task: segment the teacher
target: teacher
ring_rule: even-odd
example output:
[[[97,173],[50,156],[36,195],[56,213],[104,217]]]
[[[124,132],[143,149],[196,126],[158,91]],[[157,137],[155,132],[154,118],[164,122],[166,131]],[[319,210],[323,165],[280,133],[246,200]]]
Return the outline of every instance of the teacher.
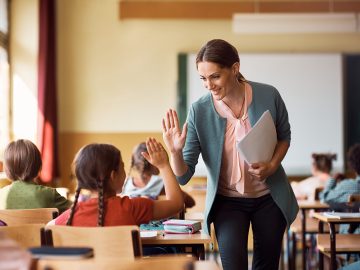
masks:
[[[283,237],[286,227],[292,223],[298,212],[297,202],[281,163],[286,154],[290,144],[291,133],[286,107],[278,91],[272,86],[246,80],[240,72],[240,61],[236,48],[224,40],[215,39],[207,42],[199,51],[196,58],[197,69],[204,86],[209,92],[191,105],[186,123],[181,131],[176,110],[169,109],[162,122],[164,142],[170,152],[172,166],[179,183],[183,185],[189,181],[195,172],[195,167],[201,154],[208,171],[204,232],[209,233],[209,225],[213,222],[218,243],[223,270],[248,269],[248,254],[247,243],[250,223],[252,227],[254,247],[252,269],[278,269]],[[247,134],[266,110],[270,111],[277,133],[277,143],[271,161],[247,164],[236,149],[236,143]]]

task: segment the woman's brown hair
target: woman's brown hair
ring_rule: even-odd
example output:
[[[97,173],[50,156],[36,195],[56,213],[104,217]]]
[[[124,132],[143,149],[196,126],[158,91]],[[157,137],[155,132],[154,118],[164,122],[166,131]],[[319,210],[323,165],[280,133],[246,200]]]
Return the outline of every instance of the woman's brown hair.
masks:
[[[196,59],[196,67],[201,62],[211,62],[217,64],[221,67],[231,68],[234,63],[240,63],[239,54],[235,47],[226,41],[221,39],[214,39],[209,41],[201,48],[197,54]],[[243,75],[239,72],[237,78],[239,82],[246,81]]]

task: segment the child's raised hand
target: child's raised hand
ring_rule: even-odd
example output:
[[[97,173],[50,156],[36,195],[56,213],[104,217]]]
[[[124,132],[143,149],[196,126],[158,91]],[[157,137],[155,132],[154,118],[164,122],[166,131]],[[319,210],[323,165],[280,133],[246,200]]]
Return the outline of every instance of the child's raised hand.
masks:
[[[146,160],[159,169],[160,169],[165,166],[169,166],[169,160],[168,155],[161,143],[160,143],[154,138],[148,138],[146,142],[147,152],[142,152],[142,154]]]

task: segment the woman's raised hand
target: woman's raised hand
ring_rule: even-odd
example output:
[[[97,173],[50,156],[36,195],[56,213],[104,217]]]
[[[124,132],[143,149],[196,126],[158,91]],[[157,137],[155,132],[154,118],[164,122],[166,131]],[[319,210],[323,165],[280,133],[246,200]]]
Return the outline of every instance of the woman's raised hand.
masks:
[[[147,152],[142,152],[142,154],[146,160],[159,169],[161,169],[166,166],[170,166],[169,161],[168,155],[161,143],[157,142],[155,138],[148,138],[146,142]]]
[[[181,129],[180,131],[178,117],[176,111],[172,109],[169,109],[166,114],[166,118],[162,120],[163,132],[163,139],[167,147],[171,153],[173,153],[180,152],[183,148],[185,144],[186,135],[187,131],[187,123],[184,124],[182,132]]]

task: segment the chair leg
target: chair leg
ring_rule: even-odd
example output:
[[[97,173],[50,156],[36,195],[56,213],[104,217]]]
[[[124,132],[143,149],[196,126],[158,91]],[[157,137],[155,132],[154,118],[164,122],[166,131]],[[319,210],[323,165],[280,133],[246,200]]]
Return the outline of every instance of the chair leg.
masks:
[[[292,253],[291,266],[291,270],[295,270],[296,268],[296,262],[297,248],[296,233],[293,232],[292,235]]]

